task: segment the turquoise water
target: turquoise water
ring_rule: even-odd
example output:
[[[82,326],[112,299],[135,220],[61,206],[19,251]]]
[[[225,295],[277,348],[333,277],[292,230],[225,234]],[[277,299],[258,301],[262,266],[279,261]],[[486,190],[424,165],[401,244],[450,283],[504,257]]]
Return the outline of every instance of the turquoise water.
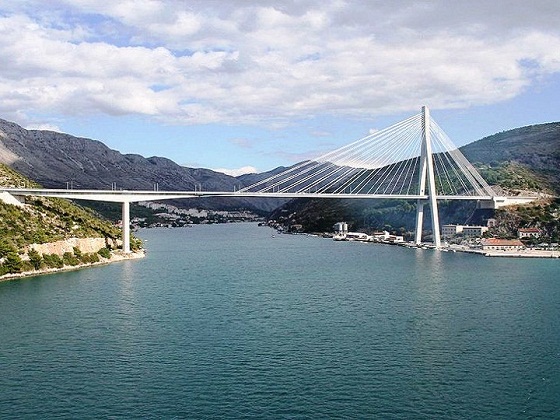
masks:
[[[560,260],[494,258],[358,243],[343,243],[305,236],[271,235],[273,231],[249,223],[140,231],[148,249],[147,258],[74,272],[0,283],[0,418],[272,418],[295,419],[338,418],[451,418],[560,418]]]

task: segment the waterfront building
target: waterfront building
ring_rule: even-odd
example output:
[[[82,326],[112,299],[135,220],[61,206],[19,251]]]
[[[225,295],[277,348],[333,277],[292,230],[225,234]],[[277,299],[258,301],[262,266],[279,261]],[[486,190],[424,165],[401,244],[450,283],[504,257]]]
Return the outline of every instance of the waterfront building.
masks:
[[[487,239],[482,239],[481,244],[483,250],[499,250],[508,251],[521,250],[525,248],[524,244],[520,240],[516,239],[510,240],[512,239],[485,238]]]
[[[488,226],[479,226],[459,225],[449,224],[442,226],[442,236],[445,238],[451,238],[461,234],[465,237],[482,237],[484,233],[488,231]]]
[[[348,233],[348,226],[346,222],[337,222],[333,227],[335,233],[338,234],[344,234]]]
[[[389,232],[385,231],[381,231],[383,232],[374,232],[372,236],[375,239],[373,240],[382,241],[387,240],[390,236]]]
[[[354,240],[359,241],[369,241],[369,237],[366,233],[358,232],[348,232],[346,235],[346,240],[350,240],[350,241]]]
[[[394,243],[402,243],[404,242],[404,238],[403,236],[391,235],[386,239],[387,242]]]
[[[450,238],[455,236],[463,231],[463,226],[461,225],[448,224],[442,226],[442,236],[445,238]]]
[[[488,227],[486,226],[463,226],[463,230],[462,232],[464,237],[482,237],[484,233],[488,231]]]

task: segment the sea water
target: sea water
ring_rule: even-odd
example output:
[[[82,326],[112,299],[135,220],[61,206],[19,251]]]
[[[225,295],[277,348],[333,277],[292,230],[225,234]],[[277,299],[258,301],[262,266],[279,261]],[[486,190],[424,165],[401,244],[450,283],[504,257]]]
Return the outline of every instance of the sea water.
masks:
[[[350,242],[340,242],[301,235],[280,235],[256,224],[199,225],[192,228],[142,230],[137,235],[145,240],[146,258],[77,271],[0,283],[0,418],[183,418],[366,419],[560,418],[560,259],[489,258],[475,255]]]

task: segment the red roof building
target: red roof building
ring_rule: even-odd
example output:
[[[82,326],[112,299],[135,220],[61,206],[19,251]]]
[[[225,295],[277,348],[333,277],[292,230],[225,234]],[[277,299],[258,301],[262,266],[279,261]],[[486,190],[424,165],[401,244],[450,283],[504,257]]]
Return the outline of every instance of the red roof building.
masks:
[[[483,251],[484,250],[519,250],[525,248],[524,244],[518,239],[506,239],[488,238],[481,241]]]
[[[522,228],[518,229],[518,238],[523,239],[521,238],[534,237],[536,238],[539,237],[541,233],[539,229],[537,228]]]

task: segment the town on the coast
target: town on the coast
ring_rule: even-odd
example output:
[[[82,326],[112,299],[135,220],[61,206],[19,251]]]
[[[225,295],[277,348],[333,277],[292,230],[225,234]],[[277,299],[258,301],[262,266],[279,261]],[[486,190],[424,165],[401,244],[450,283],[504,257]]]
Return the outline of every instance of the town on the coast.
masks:
[[[496,221],[491,219],[488,226],[483,226],[448,224],[442,226],[442,235],[444,242],[439,249],[444,252],[464,252],[484,255],[490,257],[560,258],[560,244],[556,242],[544,242],[542,232],[537,228],[518,228],[516,238],[498,238],[489,236],[489,229]],[[333,227],[332,232],[323,232],[315,235],[327,238],[331,238],[335,241],[346,241],[403,246],[408,248],[435,249],[434,245],[429,242],[416,244],[412,241],[405,240],[405,236],[386,231],[358,232],[349,231],[347,222],[337,222]],[[292,225],[285,225],[274,220],[270,220],[267,225],[277,230],[278,233],[288,233],[299,234],[303,233],[303,226],[298,224]]]

